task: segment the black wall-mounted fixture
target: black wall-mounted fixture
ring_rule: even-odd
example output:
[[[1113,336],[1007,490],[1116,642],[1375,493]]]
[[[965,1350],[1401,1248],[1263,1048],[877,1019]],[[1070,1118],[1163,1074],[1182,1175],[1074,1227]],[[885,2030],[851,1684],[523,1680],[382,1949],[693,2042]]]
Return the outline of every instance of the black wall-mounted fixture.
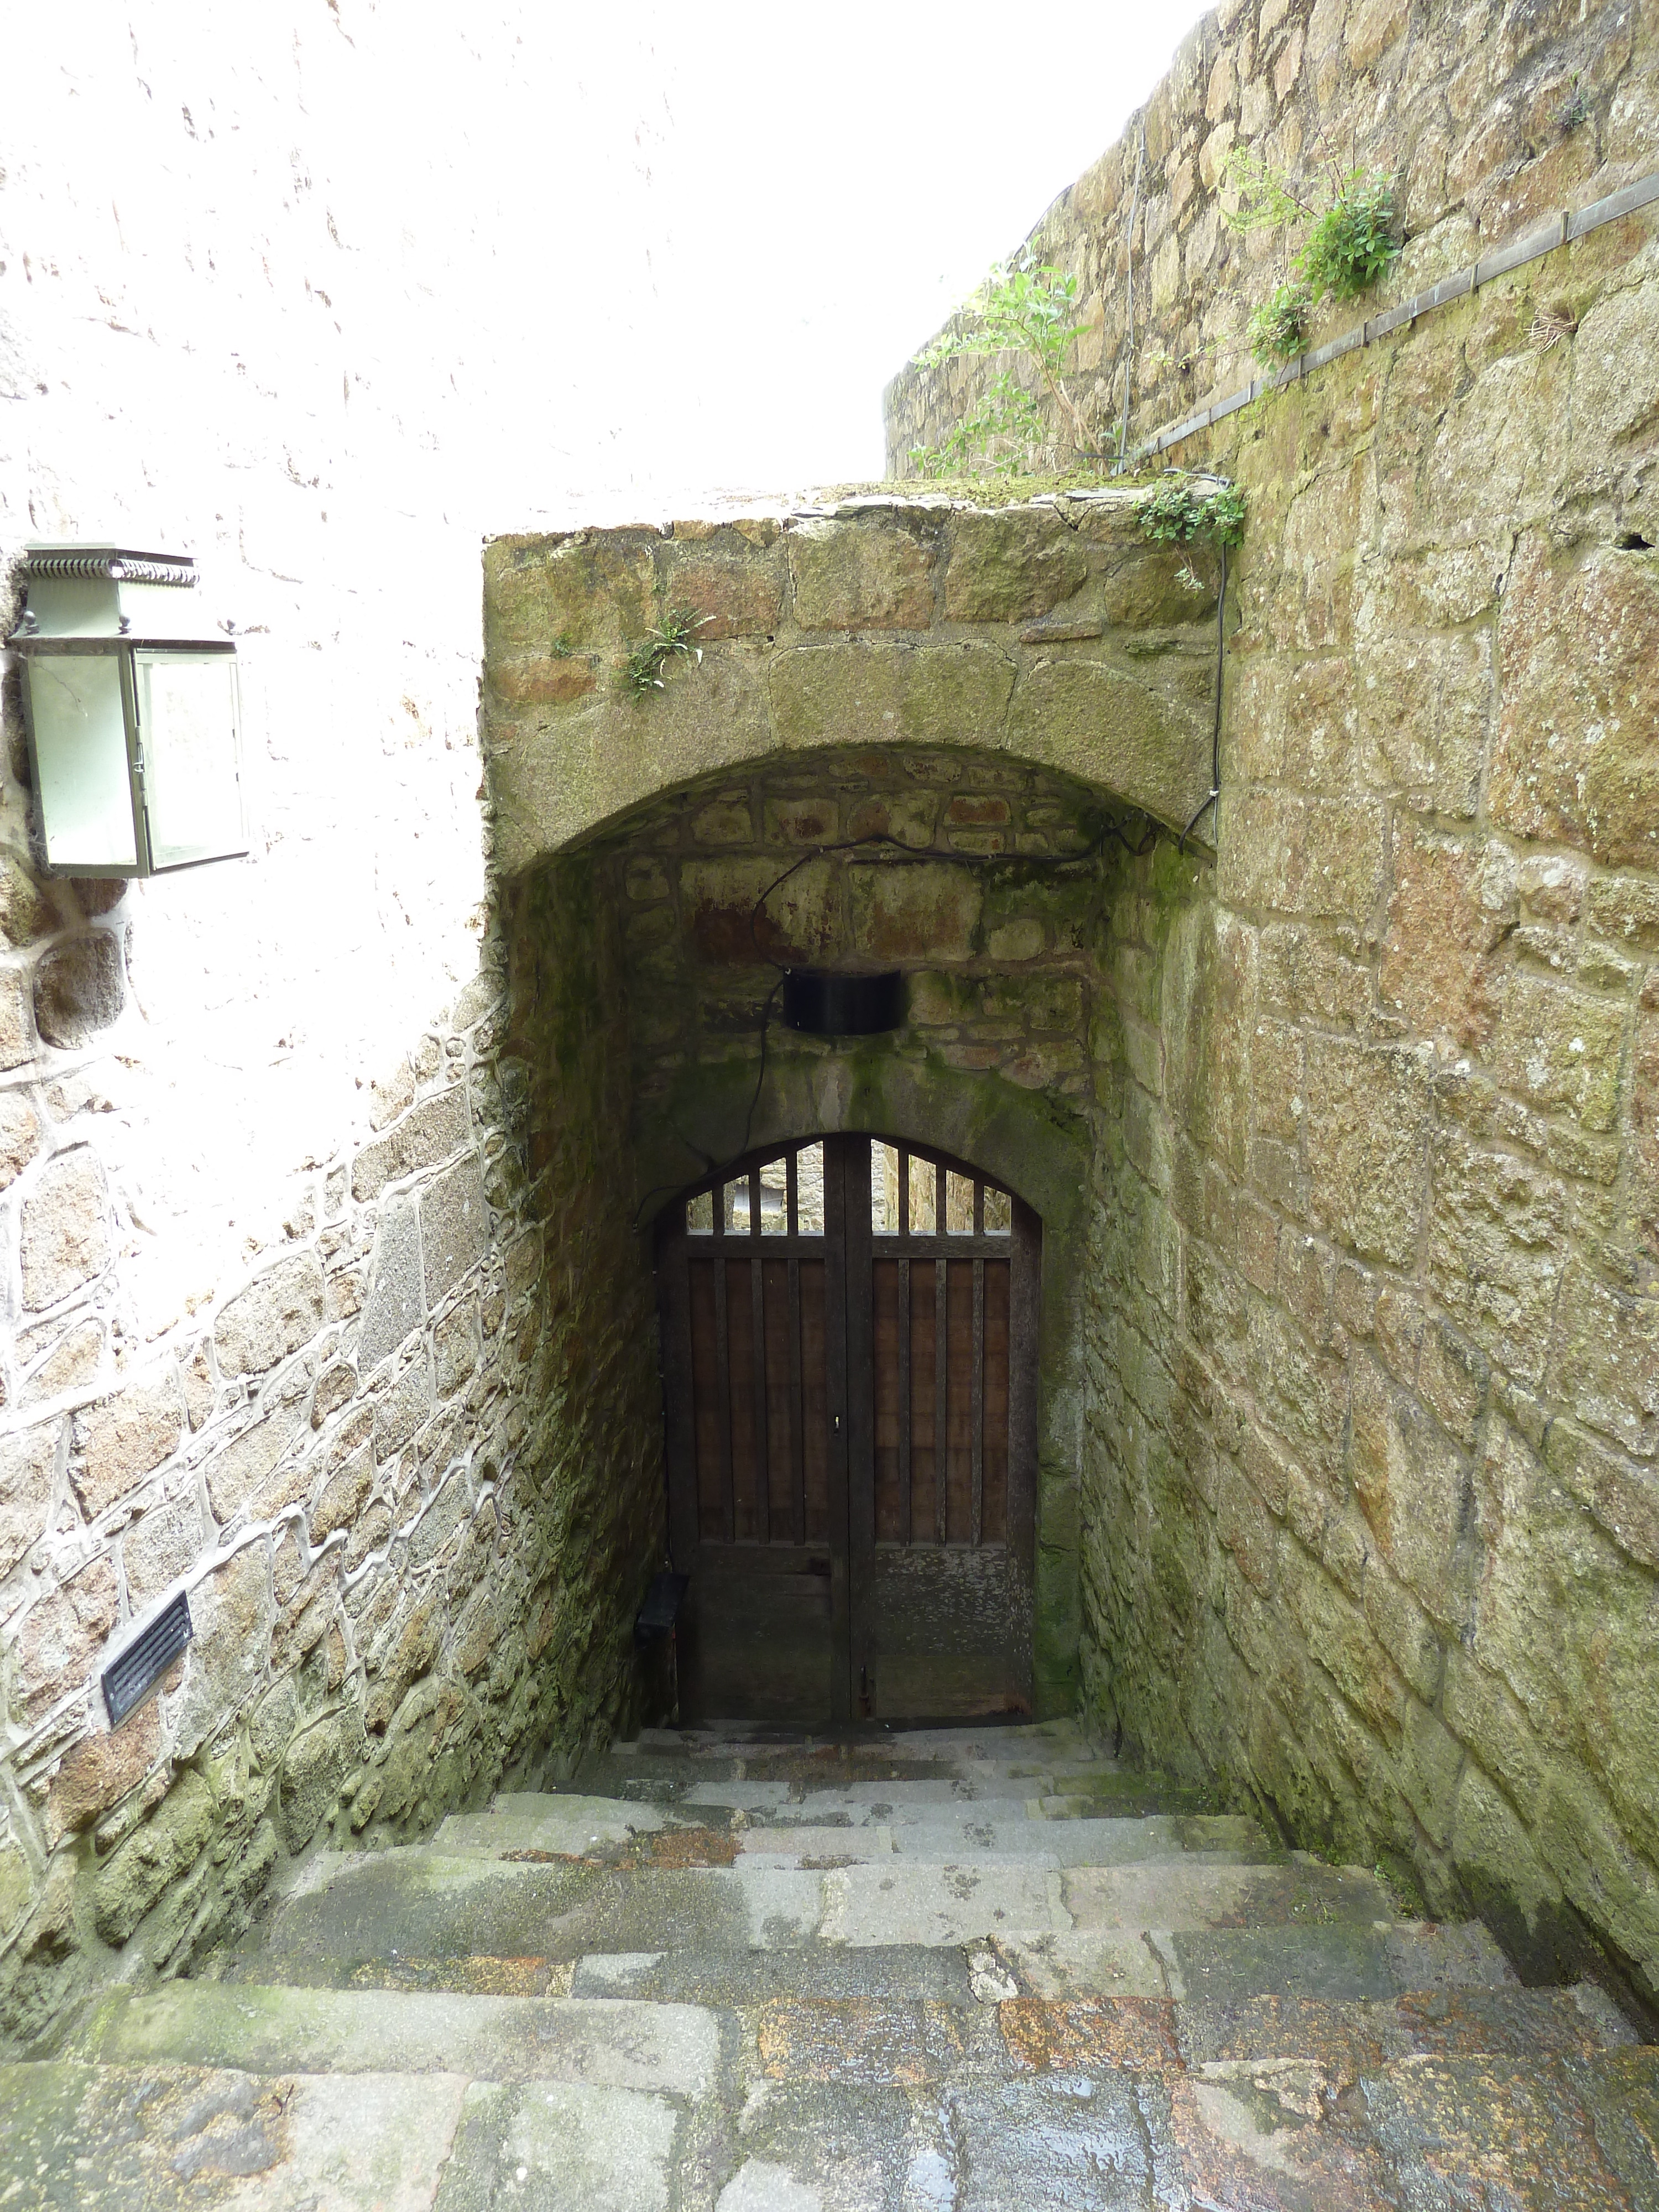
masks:
[[[634,1635],[636,1646],[643,1647],[673,1632],[689,1584],[690,1576],[665,1570],[653,1578],[635,1622]]]
[[[868,1036],[901,1028],[904,1019],[903,976],[900,971],[842,973],[805,969],[786,969],[783,980],[782,1018],[786,1025],[799,1032],[825,1037]]]
[[[191,1639],[193,1632],[185,1593],[181,1592],[155,1618],[128,1648],[102,1672],[102,1689],[112,1729],[118,1724],[146,1698]]]

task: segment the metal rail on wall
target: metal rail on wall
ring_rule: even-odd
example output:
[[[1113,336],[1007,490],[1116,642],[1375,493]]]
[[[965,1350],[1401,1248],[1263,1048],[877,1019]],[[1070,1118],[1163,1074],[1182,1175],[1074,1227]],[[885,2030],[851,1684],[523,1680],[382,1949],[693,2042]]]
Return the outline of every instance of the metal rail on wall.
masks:
[[[1577,211],[1561,210],[1503,248],[1484,257],[1289,363],[1273,374],[1259,378],[1143,444],[1121,465],[1125,469],[1168,451],[1171,447],[1268,394],[1303,380],[1309,373],[1384,337],[1428,313],[1473,294],[1486,283],[1550,253],[1597,228],[1659,201],[1659,173],[1652,173]]]

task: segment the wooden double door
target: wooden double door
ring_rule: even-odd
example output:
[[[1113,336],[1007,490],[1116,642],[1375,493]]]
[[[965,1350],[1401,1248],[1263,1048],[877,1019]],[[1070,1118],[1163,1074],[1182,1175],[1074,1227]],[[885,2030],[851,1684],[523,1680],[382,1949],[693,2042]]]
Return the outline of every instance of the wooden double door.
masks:
[[[678,1636],[681,1720],[745,1719],[808,1728],[856,1720],[936,1720],[1030,1711],[1040,1226],[1030,1208],[969,1168],[934,1152],[862,1136],[831,1135],[757,1153],[670,1206],[658,1232],[672,1545],[674,1565],[691,1577]]]

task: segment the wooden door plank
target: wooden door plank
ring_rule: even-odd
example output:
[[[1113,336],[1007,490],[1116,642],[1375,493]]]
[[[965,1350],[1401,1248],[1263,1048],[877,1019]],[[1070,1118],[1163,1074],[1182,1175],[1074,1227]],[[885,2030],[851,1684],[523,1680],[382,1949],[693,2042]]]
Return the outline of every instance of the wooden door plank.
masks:
[[[856,1152],[859,1139],[824,1138],[825,1234],[824,1328],[830,1432],[827,1455],[829,1547],[831,1562],[831,1708],[834,1719],[845,1722],[855,1712],[852,1674],[852,1581],[850,1555],[848,1384],[849,1370],[848,1224],[860,1210]],[[861,1183],[866,1254],[868,1249],[869,1190],[868,1145],[865,1140]]]
[[[898,1459],[900,1542],[908,1547],[913,1540],[913,1512],[911,1453],[913,1416],[911,1369],[910,1260],[907,1255],[898,1261]]]
[[[662,1293],[659,1301],[665,1456],[668,1486],[670,1555],[677,1571],[687,1572],[699,1539],[698,1498],[690,1304],[690,1277],[684,1202],[670,1210],[678,1218],[659,1239],[658,1264]]]
[[[716,1227],[713,1273],[716,1356],[716,1416],[723,1494],[725,1541],[736,1541],[736,1486],[731,1415],[731,1349],[728,1328],[726,1244],[720,1224],[720,1194],[717,1192],[715,1210]]]
[[[934,1542],[942,1548],[948,1540],[949,1446],[948,1406],[949,1333],[948,1328],[948,1262],[942,1255],[933,1261],[935,1278],[934,1388],[935,1391],[934,1443],[935,1516]]]
[[[971,1262],[973,1272],[972,1305],[972,1346],[970,1356],[970,1419],[971,1545],[976,1549],[982,1542],[984,1474],[984,1364],[985,1260],[976,1256]]]
[[[752,1329],[751,1395],[753,1407],[756,1540],[763,1546],[770,1542],[770,1487],[765,1292],[761,1235],[761,1176],[757,1167],[749,1176],[750,1251],[749,1263]]]

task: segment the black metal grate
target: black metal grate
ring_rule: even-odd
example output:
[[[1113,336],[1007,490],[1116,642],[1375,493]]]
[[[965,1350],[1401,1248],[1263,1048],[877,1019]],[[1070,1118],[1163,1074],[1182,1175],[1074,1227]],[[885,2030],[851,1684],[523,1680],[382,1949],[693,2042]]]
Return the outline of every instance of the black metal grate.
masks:
[[[185,1594],[181,1592],[102,1674],[102,1688],[112,1728],[118,1725],[147,1696],[191,1638],[193,1632]]]

